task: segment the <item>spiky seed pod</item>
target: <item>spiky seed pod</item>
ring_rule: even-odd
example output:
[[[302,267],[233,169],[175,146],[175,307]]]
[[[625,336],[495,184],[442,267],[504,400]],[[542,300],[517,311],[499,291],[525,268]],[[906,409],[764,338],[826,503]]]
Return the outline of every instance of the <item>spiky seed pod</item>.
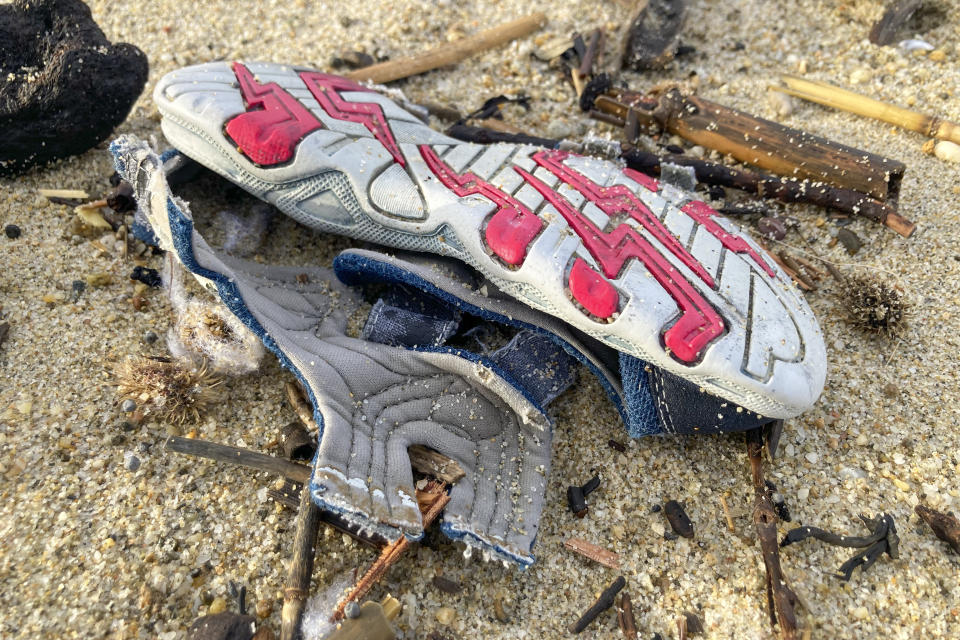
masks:
[[[851,323],[863,329],[889,335],[894,334],[902,328],[909,311],[909,304],[901,289],[871,275],[854,275],[846,278],[840,292],[845,309]]]
[[[156,356],[129,356],[114,367],[113,374],[119,400],[132,399],[147,413],[155,415],[163,420],[182,425],[188,419],[197,420],[219,397],[218,388],[223,379],[210,372],[204,363],[196,369],[191,370],[168,358]]]

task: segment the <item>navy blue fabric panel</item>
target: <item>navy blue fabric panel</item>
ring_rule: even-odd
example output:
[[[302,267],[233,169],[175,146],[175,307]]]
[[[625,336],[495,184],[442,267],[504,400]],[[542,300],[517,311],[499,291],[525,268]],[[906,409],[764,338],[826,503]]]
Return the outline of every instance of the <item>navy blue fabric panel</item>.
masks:
[[[557,342],[568,353],[594,372],[624,421],[628,422],[627,411],[620,397],[603,374],[598,371],[594,364],[579,351],[554,334],[534,325],[517,321],[512,318],[477,307],[451,295],[415,274],[388,263],[349,254],[342,254],[334,260],[333,267],[340,280],[346,284],[357,286],[373,282],[389,282],[406,284],[433,295],[448,304],[478,317],[512,326],[521,327],[535,332]]]
[[[363,339],[388,345],[409,347],[418,346],[438,346],[444,344],[455,332],[459,323],[458,314],[451,314],[444,308],[440,314],[432,313],[426,308],[421,312],[391,304],[381,297],[374,305],[369,315],[362,334]]]
[[[536,399],[541,406],[546,406],[570,386],[576,378],[575,360],[554,341],[533,332],[524,330],[516,334],[509,343],[492,354],[491,359],[506,371]]]
[[[708,393],[697,385],[657,368],[651,368],[649,372],[649,381],[661,423],[666,433],[675,434],[705,434],[750,430],[772,421],[772,419],[750,411],[731,402]]]
[[[626,399],[627,412],[626,427],[629,435],[634,438],[663,433],[663,428],[659,420],[648,380],[647,369],[653,369],[646,362],[635,357],[620,352],[620,373]]]

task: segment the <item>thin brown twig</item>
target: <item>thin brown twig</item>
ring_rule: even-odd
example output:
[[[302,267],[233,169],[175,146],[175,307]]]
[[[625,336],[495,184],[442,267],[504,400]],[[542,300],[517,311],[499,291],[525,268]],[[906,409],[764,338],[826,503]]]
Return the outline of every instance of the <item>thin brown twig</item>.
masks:
[[[360,579],[351,591],[338,605],[331,618],[332,623],[343,619],[346,605],[350,602],[362,599],[369,591],[397,561],[410,544],[406,536],[401,535],[399,539],[385,547],[378,558],[371,567]],[[448,503],[450,498],[446,491],[447,484],[439,480],[431,480],[423,490],[417,490],[417,500],[420,507],[422,518],[422,526],[424,530],[436,519]]]
[[[530,34],[541,27],[546,21],[546,14],[539,12],[499,25],[481,32],[409,57],[391,60],[354,71],[346,76],[357,81],[368,81],[376,83],[386,83],[457,63],[472,55],[494,48]]]
[[[777,518],[764,477],[762,452],[764,447],[761,428],[747,432],[747,447],[755,493],[754,522],[757,530],[766,571],[766,586],[771,625],[779,625],[781,640],[798,640],[798,631],[795,610],[798,598],[789,586],[783,573],[780,561],[777,528]]]

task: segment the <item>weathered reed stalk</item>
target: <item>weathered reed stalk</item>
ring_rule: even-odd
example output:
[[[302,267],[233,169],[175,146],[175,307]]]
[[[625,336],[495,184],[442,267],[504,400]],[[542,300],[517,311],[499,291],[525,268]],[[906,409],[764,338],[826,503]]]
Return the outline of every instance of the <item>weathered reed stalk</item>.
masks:
[[[545,13],[538,12],[447,44],[442,45],[417,55],[384,62],[351,72],[346,76],[356,81],[368,81],[376,83],[386,83],[457,63],[474,54],[494,48],[527,35],[539,29],[546,21]]]
[[[901,162],[858,149],[706,100],[694,95],[686,95],[677,89],[670,89],[655,98],[630,90],[614,88],[594,101],[596,109],[618,117],[625,123],[629,109],[636,109],[640,124],[654,127],[679,136],[691,142],[733,157],[740,161],[783,176],[827,183],[845,189],[851,189],[881,200],[896,200],[905,167]]]
[[[312,434],[316,434],[318,430],[317,424],[314,420],[312,410],[309,404],[306,400],[299,386],[292,382],[286,382],[284,385],[288,402],[294,410],[306,429]]]
[[[886,103],[825,82],[785,75],[780,78],[786,83],[787,87],[771,85],[771,89],[793,96],[858,115],[878,120],[937,139],[946,140],[960,144],[960,125],[936,117]]]
[[[321,520],[319,508],[313,501],[309,490],[301,490],[300,503],[297,515],[295,536],[286,585],[284,591],[284,601],[281,612],[281,629],[280,640],[298,640],[302,617],[309,591],[314,561],[314,548]]]

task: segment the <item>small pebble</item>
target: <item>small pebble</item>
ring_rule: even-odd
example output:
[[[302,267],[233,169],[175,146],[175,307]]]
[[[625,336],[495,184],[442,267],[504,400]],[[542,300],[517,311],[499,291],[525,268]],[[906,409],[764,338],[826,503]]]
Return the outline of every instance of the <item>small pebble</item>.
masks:
[[[361,613],[360,606],[356,601],[352,601],[347,603],[345,607],[344,612],[347,618],[354,619],[359,617]]]
[[[854,619],[861,620],[866,620],[869,616],[869,612],[865,606],[859,606],[851,612]]]
[[[152,344],[156,343],[158,339],[158,335],[154,332],[148,330],[144,335],[143,340],[148,344]]]
[[[938,141],[934,148],[934,155],[938,158],[942,160],[955,163],[960,162],[960,145],[949,141]]]
[[[92,287],[102,287],[110,284],[112,280],[110,274],[101,272],[87,275],[85,279],[87,284]]]
[[[438,575],[433,578],[432,583],[439,590],[451,595],[459,593],[461,590],[461,585],[454,581]]]
[[[227,604],[226,600],[222,597],[216,597],[211,603],[208,609],[208,615],[214,615],[223,612],[227,610]]]
[[[456,614],[455,610],[450,607],[442,607],[437,610],[435,615],[438,622],[443,625],[448,626],[455,620]]]
[[[126,452],[124,455],[124,467],[129,471],[134,472],[138,470],[141,465],[141,461],[136,455],[131,452]]]
[[[20,227],[14,224],[9,224],[4,227],[4,232],[8,239],[15,239],[20,237],[21,233]]]
[[[694,536],[694,525],[680,503],[674,500],[668,500],[664,506],[664,513],[674,532],[681,536],[692,539]]]
[[[869,80],[873,74],[871,70],[866,68],[860,68],[853,71],[850,76],[849,79],[850,84],[856,85],[861,84]]]
[[[862,243],[859,237],[851,230],[847,228],[842,228],[837,231],[837,238],[850,255],[856,254],[862,246]]]
[[[258,618],[262,620],[267,618],[273,613],[273,603],[271,600],[263,599],[257,602],[255,606],[255,612]]]
[[[126,413],[130,413],[134,411],[137,405],[134,400],[128,398],[123,401],[121,405],[121,410]]]
[[[690,634],[696,634],[703,633],[704,628],[700,619],[696,614],[689,611],[684,611],[683,614],[686,620],[687,632]]]
[[[884,385],[883,390],[884,395],[889,398],[896,398],[899,393],[899,388],[896,384],[892,383],[888,383]]]
[[[757,223],[757,228],[764,237],[776,240],[781,240],[785,237],[787,230],[786,225],[782,219],[770,216],[763,216]]]

